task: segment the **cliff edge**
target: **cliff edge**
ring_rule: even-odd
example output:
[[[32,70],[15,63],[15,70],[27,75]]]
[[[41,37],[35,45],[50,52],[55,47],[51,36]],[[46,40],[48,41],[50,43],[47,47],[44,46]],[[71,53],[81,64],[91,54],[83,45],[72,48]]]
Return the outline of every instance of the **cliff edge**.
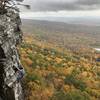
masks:
[[[23,96],[21,84],[20,80],[21,80],[24,74],[24,70],[20,62],[19,55],[17,49],[17,45],[21,43],[22,39],[22,34],[20,26],[21,25],[21,21],[19,15],[19,13],[18,12],[11,9],[10,8],[7,12],[7,13],[0,15],[0,100],[23,100]]]

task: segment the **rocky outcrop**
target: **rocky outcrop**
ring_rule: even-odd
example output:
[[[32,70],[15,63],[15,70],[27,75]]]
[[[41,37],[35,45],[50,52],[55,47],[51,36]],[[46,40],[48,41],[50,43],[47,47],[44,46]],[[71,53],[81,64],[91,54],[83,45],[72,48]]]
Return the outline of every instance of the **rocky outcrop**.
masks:
[[[22,33],[20,28],[21,22],[19,15],[17,12],[11,9],[9,9],[6,14],[0,15],[0,100],[23,100],[22,88],[21,85],[20,81],[22,78],[24,74],[24,70],[20,62],[19,55],[17,49],[17,45],[21,43],[22,39]]]

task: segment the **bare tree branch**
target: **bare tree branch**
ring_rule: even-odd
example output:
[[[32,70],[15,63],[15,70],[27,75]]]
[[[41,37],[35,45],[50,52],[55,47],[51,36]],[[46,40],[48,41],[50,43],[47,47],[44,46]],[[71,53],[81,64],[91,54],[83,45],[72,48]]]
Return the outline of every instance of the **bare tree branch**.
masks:
[[[3,14],[6,13],[8,9],[13,9],[18,11],[17,5],[20,5],[26,7],[27,9],[30,9],[30,5],[25,5],[25,4],[19,3],[19,2],[23,2],[24,0],[0,0],[0,14]],[[18,3],[17,3],[18,2]]]

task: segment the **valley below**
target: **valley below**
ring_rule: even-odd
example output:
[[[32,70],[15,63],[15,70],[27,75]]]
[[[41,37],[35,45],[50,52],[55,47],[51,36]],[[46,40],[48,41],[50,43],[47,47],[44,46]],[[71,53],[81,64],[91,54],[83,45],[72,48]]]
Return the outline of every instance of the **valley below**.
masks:
[[[100,57],[100,53],[95,50],[94,48],[100,48],[100,31],[98,26],[84,26],[76,25],[76,26],[63,23],[56,22],[40,21],[23,20],[23,43],[18,47],[21,60],[26,72],[26,75],[24,79],[23,86],[24,91],[26,100],[100,100],[100,62],[96,61],[97,58]]]
[[[61,48],[74,50],[79,49],[84,47],[89,48],[87,47],[94,48],[99,48],[100,46],[100,26],[98,25],[99,26],[87,24],[72,24],[61,22],[44,21],[38,20],[22,20],[23,24],[23,29],[24,33],[29,34],[36,36],[36,38],[40,41],[56,45],[56,46]]]

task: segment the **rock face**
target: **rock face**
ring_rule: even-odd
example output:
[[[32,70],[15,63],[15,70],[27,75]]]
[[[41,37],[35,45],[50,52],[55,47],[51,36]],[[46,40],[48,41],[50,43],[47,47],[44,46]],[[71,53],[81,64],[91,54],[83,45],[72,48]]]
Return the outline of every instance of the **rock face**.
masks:
[[[23,100],[23,97],[21,84],[20,80],[21,80],[24,74],[24,70],[20,62],[20,61],[17,49],[17,46],[20,42],[21,44],[22,38],[22,33],[20,28],[21,22],[19,15],[16,11],[10,9],[10,10],[6,11],[8,12],[2,15],[0,15],[0,100]]]

